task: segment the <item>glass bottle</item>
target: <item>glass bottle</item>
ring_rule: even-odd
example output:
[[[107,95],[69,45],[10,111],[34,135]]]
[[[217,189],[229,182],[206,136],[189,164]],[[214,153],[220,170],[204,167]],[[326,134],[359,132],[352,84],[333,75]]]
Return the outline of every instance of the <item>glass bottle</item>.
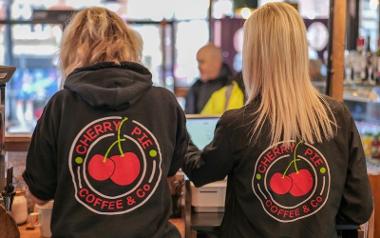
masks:
[[[27,202],[25,195],[25,192],[21,191],[16,191],[16,194],[13,201],[12,206],[11,212],[12,216],[17,224],[19,225],[25,223],[27,220],[28,215]]]

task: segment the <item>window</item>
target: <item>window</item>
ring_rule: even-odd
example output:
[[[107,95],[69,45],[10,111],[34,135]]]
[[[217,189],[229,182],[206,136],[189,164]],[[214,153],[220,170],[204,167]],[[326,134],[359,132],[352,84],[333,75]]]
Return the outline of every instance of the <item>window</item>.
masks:
[[[11,27],[12,37],[7,46],[10,53],[1,55],[5,58],[2,64],[10,64],[17,67],[15,74],[7,86],[6,98],[7,120],[7,131],[12,133],[23,132],[30,132],[34,127],[36,122],[40,116],[47,101],[58,89],[61,81],[60,73],[57,64],[57,56],[59,44],[62,33],[61,26],[57,25],[39,24],[12,24],[2,28]]]

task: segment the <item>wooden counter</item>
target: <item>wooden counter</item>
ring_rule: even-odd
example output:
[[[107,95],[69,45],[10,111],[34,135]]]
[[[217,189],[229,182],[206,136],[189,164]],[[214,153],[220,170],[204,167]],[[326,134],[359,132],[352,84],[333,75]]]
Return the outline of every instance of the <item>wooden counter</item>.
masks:
[[[35,228],[34,230],[28,230],[26,229],[26,225],[21,225],[23,226],[19,226],[20,234],[20,238],[40,238],[40,232],[39,228]],[[182,237],[184,237],[184,223],[183,219],[179,218],[177,219],[170,219],[170,222],[175,225],[180,232]]]
[[[380,201],[380,188],[380,175],[370,175],[369,178],[374,198],[375,205],[374,210],[375,210],[374,229],[374,236],[375,238],[380,237]],[[40,235],[39,228],[37,228],[33,230],[27,230],[25,225],[19,227],[20,233],[21,234],[20,238],[40,238]],[[177,228],[180,232],[182,237],[184,237],[185,229],[185,227],[184,220],[180,218],[178,219],[171,219],[170,222],[172,222]]]
[[[369,178],[372,191],[373,195],[374,203],[374,236],[372,236],[376,238],[380,237],[380,175],[369,175]]]
[[[375,213],[374,214],[375,219],[374,220],[374,237],[380,238],[380,175],[369,175],[369,179],[370,181],[375,204],[374,209]],[[24,134],[22,135],[19,134],[15,135],[6,135],[5,144],[6,150],[11,151],[26,151],[30,143],[30,135]],[[26,230],[24,225],[20,227],[21,234],[21,238],[35,238],[39,237],[39,229],[31,230]],[[181,233],[183,238],[184,236],[185,225],[183,219],[174,219],[170,221],[177,226]]]
[[[5,140],[5,144],[4,144],[6,152],[7,151],[23,151],[23,152],[27,151],[31,140],[31,134],[6,134]]]
[[[19,226],[20,236],[20,238],[40,238],[40,232],[39,228],[36,228],[32,230],[28,230],[26,229],[26,225],[21,225],[23,226]]]

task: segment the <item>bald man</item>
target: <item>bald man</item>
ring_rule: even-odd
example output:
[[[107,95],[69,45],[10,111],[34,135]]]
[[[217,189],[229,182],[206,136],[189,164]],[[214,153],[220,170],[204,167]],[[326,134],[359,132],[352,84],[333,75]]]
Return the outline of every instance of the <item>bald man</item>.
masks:
[[[227,85],[230,81],[231,72],[227,65],[223,64],[223,61],[221,49],[213,44],[209,43],[198,50],[196,57],[197,57],[199,71],[200,73],[200,77],[190,88],[186,98],[185,111],[189,114],[199,114],[205,106],[213,93],[218,90]]]

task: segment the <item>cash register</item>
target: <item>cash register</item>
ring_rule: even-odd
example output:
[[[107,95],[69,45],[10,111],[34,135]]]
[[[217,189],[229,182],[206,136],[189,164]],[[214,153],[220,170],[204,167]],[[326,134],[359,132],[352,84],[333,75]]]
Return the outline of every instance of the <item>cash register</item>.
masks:
[[[197,188],[191,183],[191,204],[195,212],[223,212],[224,208],[226,189],[227,180],[222,180],[205,185],[201,187]],[[217,123],[220,117],[213,117],[194,115],[188,115],[187,118],[187,124],[186,124],[188,132],[189,133],[194,144],[200,149],[202,149],[211,142],[214,136],[214,131]]]

